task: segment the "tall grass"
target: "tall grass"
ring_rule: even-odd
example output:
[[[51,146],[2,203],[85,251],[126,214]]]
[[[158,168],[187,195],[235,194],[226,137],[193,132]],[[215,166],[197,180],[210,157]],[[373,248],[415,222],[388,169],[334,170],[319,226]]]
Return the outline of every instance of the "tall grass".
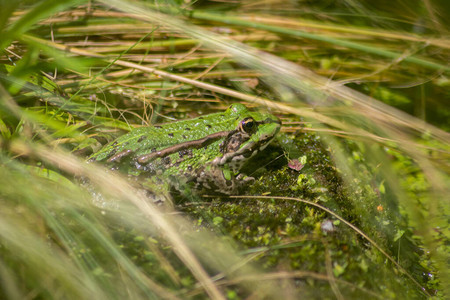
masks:
[[[0,163],[0,218],[0,296],[7,298],[107,298],[210,298],[214,299],[326,297],[416,298],[435,296],[444,298],[450,293],[448,260],[449,170],[448,97],[448,32],[437,7],[426,1],[419,9],[402,12],[403,3],[371,7],[369,2],[344,1],[328,6],[270,1],[210,7],[206,4],[133,1],[40,1],[36,3],[2,3],[0,74]],[[263,192],[284,197],[216,199],[177,206],[173,209],[156,206],[123,176],[84,161],[105,142],[136,125],[147,125],[222,109],[236,100],[268,109],[283,118],[286,133],[298,132],[286,138],[297,147],[305,140],[309,169],[300,175],[284,166],[268,175],[279,186],[283,178],[299,184],[281,191],[262,182]],[[331,219],[334,229],[324,230]]]

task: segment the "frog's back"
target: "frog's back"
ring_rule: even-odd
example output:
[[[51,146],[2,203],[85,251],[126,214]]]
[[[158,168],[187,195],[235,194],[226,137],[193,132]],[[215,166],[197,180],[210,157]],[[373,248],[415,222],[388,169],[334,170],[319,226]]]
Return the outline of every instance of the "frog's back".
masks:
[[[200,139],[212,134],[223,131],[223,132],[231,130],[236,127],[241,114],[246,111],[245,106],[233,104],[226,112],[212,114],[192,119],[157,125],[137,128],[106,145],[101,150],[90,157],[90,161],[111,161],[124,156],[135,157],[158,151],[179,144]]]

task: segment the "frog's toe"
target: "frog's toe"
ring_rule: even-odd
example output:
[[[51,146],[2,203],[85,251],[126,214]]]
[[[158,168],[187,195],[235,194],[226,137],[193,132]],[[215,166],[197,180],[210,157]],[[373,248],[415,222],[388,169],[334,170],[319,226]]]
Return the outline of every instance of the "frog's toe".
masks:
[[[244,184],[247,183],[251,183],[255,181],[255,178],[241,173],[242,174],[239,174],[236,178],[236,179]]]

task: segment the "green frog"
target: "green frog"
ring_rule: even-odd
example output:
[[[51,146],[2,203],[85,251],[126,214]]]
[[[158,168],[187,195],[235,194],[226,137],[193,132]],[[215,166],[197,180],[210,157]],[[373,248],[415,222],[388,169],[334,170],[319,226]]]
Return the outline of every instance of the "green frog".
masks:
[[[90,157],[90,161],[103,162],[112,169],[118,169],[127,174],[142,178],[154,178],[157,184],[168,184],[181,191],[188,187],[192,187],[197,190],[202,189],[223,194],[235,194],[243,184],[253,179],[240,173],[241,168],[253,156],[264,149],[274,138],[281,128],[281,121],[272,114],[252,111],[242,104],[232,104],[226,111],[202,116],[196,118],[146,127],[137,128],[111,142]]]

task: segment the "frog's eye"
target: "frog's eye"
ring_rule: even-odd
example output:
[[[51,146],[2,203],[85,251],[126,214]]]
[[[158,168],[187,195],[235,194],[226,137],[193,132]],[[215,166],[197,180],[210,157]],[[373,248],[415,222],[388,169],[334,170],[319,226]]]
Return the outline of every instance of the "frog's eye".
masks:
[[[256,130],[257,124],[253,118],[249,117],[242,120],[239,127],[240,131],[243,131],[250,134],[254,132]]]

